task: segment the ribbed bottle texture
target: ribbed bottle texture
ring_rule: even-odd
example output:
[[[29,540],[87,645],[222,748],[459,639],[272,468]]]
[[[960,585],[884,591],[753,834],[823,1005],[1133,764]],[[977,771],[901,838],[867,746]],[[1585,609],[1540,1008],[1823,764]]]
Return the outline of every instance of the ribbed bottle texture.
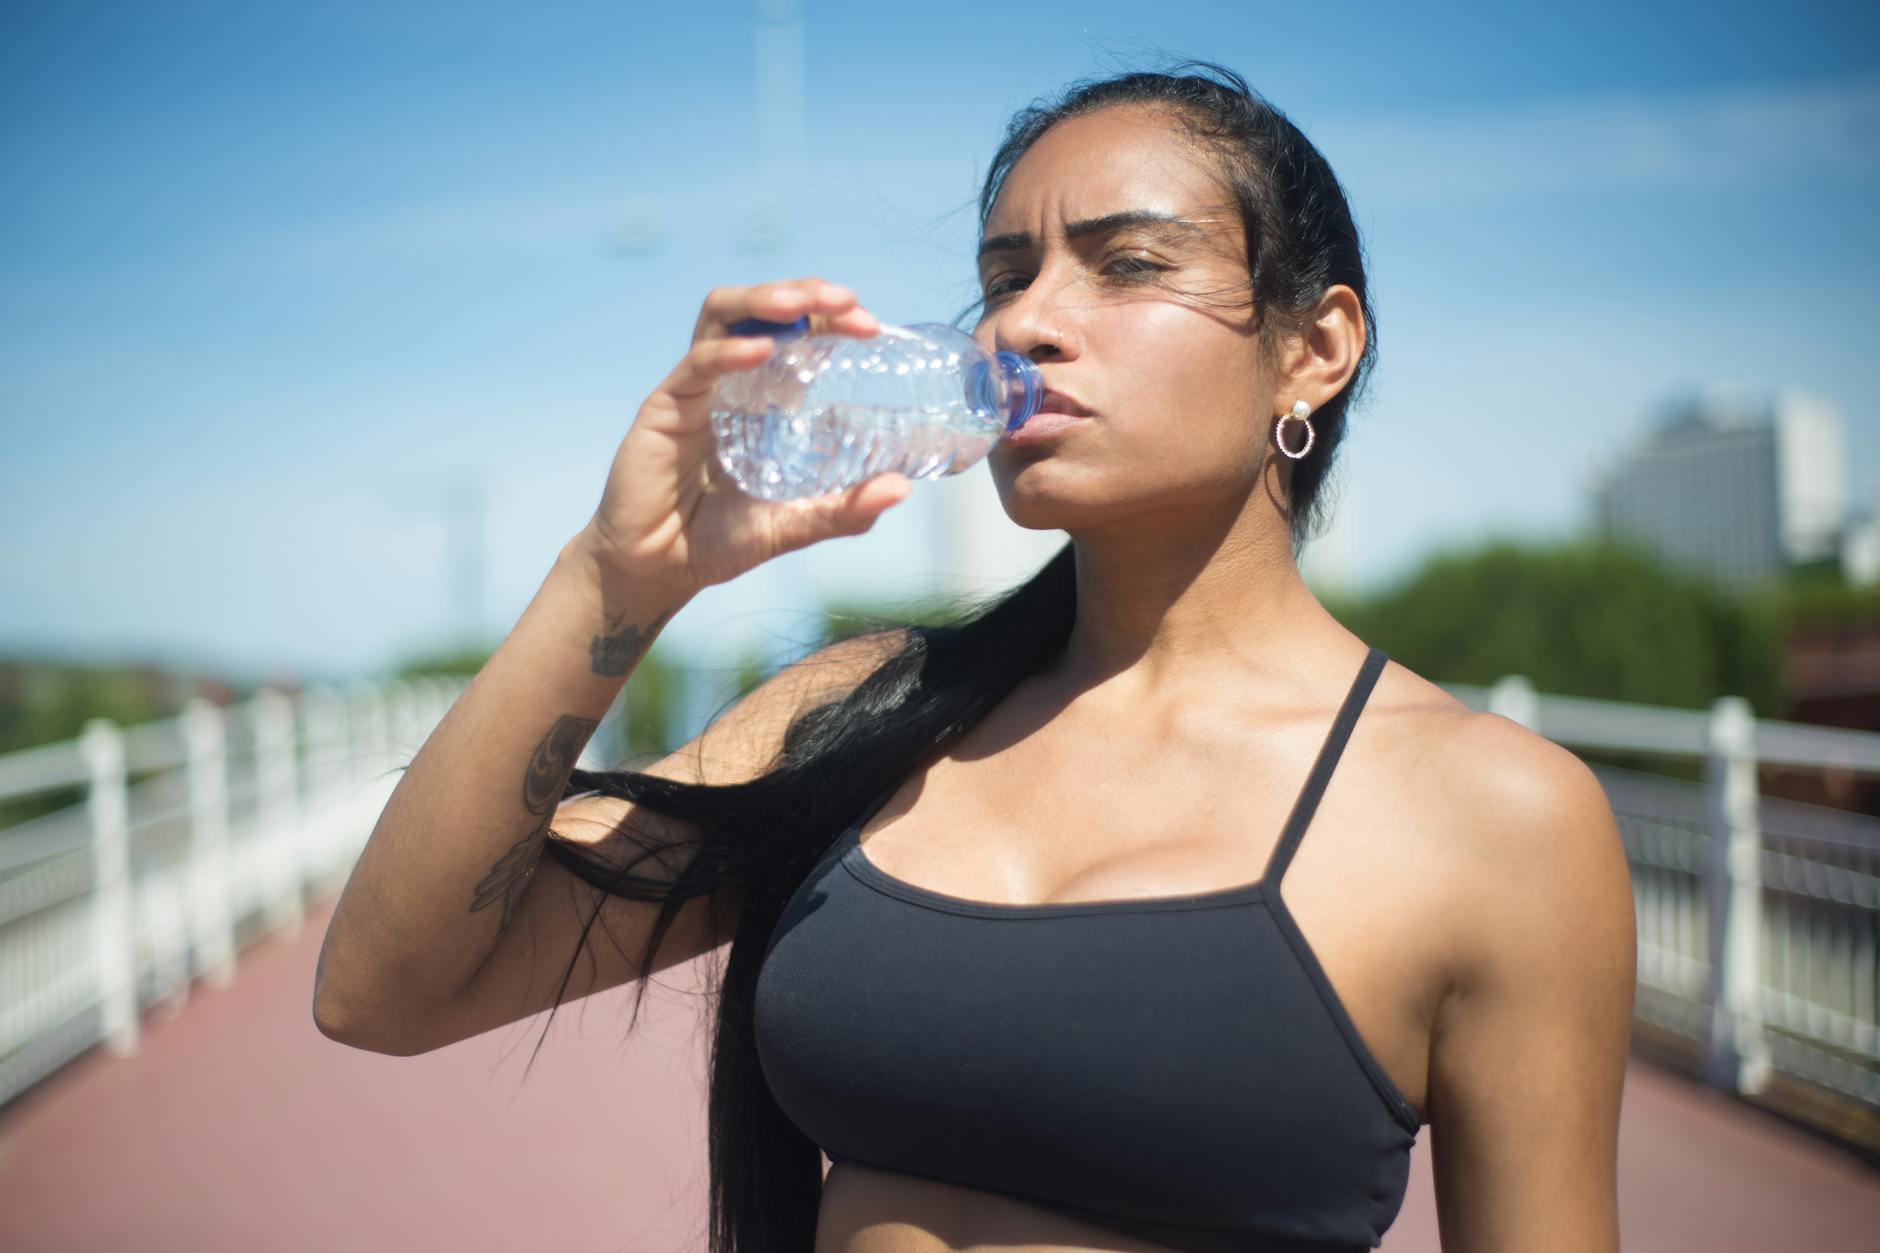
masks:
[[[962,471],[984,457],[1007,430],[1015,429],[1035,412],[1044,389],[1036,367],[1018,353],[987,353],[969,334],[942,324],[883,325],[876,336],[804,335],[808,323],[778,324],[751,320],[731,328],[733,334],[774,334],[780,341],[771,356],[757,368],[722,376],[714,387],[711,415],[720,463],[746,493],[768,500],[805,498],[843,489],[873,476],[897,471],[911,479],[932,479]]]

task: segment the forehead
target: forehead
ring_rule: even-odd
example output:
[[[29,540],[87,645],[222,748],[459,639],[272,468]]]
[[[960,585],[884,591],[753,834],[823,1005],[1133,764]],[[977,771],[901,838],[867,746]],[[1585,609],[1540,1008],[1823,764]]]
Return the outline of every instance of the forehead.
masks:
[[[1201,217],[1220,197],[1219,175],[1212,161],[1185,134],[1166,110],[1141,106],[1113,107],[1061,122],[1041,135],[1010,170],[987,219],[984,237],[1036,231],[1053,223],[1090,219],[1134,209]]]

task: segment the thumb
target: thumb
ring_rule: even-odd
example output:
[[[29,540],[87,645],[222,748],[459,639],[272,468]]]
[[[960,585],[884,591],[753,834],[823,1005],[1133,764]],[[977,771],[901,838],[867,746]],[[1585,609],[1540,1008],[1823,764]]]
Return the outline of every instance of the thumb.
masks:
[[[912,489],[911,481],[900,472],[888,472],[863,481],[842,492],[830,494],[827,506],[829,520],[840,533],[856,534],[868,530],[882,513],[908,496]]]
[[[777,553],[793,551],[828,538],[860,534],[869,530],[882,512],[907,496],[911,490],[911,482],[897,471],[876,476],[846,489],[818,497],[777,502],[770,516],[773,529],[773,551]]]

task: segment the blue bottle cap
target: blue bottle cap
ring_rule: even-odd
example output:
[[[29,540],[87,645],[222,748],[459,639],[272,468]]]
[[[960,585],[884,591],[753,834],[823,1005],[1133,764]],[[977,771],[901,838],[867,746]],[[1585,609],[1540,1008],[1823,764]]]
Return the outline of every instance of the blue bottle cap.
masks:
[[[996,361],[1005,373],[1010,391],[1010,400],[1005,429],[1008,433],[1020,427],[1034,415],[1041,405],[1045,388],[1041,373],[1035,364],[1021,354],[1009,351],[1001,351],[996,354]]]
[[[728,334],[732,336],[761,337],[766,336],[774,337],[780,341],[799,338],[808,334],[810,323],[809,318],[805,316],[791,322],[776,322],[755,318],[745,319],[732,324],[728,329]]]
[[[968,400],[977,411],[1003,419],[1003,434],[1019,428],[1034,415],[1040,406],[1045,388],[1040,370],[1027,358],[1012,351],[999,351],[990,358],[979,356],[966,372]]]

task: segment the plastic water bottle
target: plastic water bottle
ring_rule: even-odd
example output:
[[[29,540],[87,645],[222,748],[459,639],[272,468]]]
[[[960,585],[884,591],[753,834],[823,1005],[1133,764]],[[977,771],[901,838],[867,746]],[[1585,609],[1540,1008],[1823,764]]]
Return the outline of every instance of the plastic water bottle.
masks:
[[[803,498],[840,490],[880,474],[897,471],[911,479],[934,479],[975,465],[1007,433],[1024,424],[1037,410],[1046,387],[1033,362],[1014,352],[987,353],[969,334],[943,324],[882,325],[876,336],[808,335],[807,317],[790,324],[748,319],[729,328],[733,335],[774,335],[779,341],[773,354],[756,368],[723,376],[716,381],[710,412],[720,464],[747,494],[768,500]]]

